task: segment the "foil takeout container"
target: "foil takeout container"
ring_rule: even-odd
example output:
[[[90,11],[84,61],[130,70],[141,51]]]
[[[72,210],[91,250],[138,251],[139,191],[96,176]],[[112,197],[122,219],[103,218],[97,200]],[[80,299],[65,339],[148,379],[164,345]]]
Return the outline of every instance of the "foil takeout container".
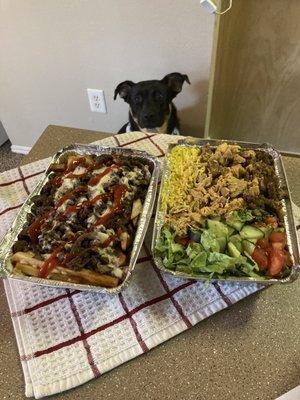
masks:
[[[115,288],[106,288],[92,285],[64,282],[34,277],[14,275],[12,272],[13,268],[10,259],[12,252],[12,247],[20,232],[25,226],[27,219],[27,215],[31,212],[31,208],[33,204],[31,198],[40,193],[43,187],[48,180],[49,170],[48,168],[33,191],[22,206],[11,227],[4,237],[0,245],[0,277],[14,279],[35,284],[53,287],[75,289],[85,291],[89,291],[116,294],[123,290],[129,284],[148,226],[151,216],[155,200],[159,175],[159,162],[157,158],[143,151],[118,147],[107,147],[99,145],[91,145],[75,144],[66,147],[56,153],[51,160],[51,164],[58,162],[63,158],[70,154],[91,155],[119,155],[131,159],[138,160],[144,164],[148,165],[151,172],[151,178],[144,202],[142,211],[137,228],[129,262],[127,275],[121,284]]]
[[[194,146],[201,147],[208,145],[214,148],[220,144],[225,142],[229,144],[237,144],[245,149],[260,150],[270,154],[273,160],[275,171],[279,181],[280,188],[284,190],[287,194],[282,201],[282,207],[284,215],[284,225],[286,232],[288,249],[291,255],[293,264],[289,275],[281,279],[270,278],[270,279],[246,277],[232,277],[212,279],[214,281],[254,282],[266,284],[281,283],[287,283],[292,282],[298,277],[300,268],[300,260],[299,249],[296,230],[293,216],[291,199],[285,172],[282,160],[280,153],[269,144],[258,144],[258,143],[223,140],[200,139],[192,137],[188,137],[182,140],[179,140],[177,144],[170,144],[164,159],[162,170],[161,183],[157,206],[152,239],[152,252],[155,264],[160,270],[178,277],[204,281],[212,281],[208,277],[197,275],[188,274],[181,272],[170,270],[164,267],[161,257],[157,253],[155,248],[160,237],[160,233],[164,223],[165,216],[164,211],[160,209],[162,189],[170,173],[170,167],[168,159],[168,155],[173,148],[177,146],[189,147]]]

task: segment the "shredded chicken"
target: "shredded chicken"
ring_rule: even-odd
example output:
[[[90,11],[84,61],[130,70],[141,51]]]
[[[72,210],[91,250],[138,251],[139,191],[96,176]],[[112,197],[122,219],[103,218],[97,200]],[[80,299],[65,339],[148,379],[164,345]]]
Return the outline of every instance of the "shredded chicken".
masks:
[[[170,153],[168,159],[170,174],[163,187],[161,207],[165,212],[165,219],[175,230],[179,234],[185,234],[189,228],[199,228],[207,217],[219,215],[225,215],[233,211],[247,207],[254,208],[255,204],[260,207],[279,209],[280,195],[272,159],[266,152],[242,149],[239,145],[230,145],[225,142],[214,148],[207,146],[201,148],[196,146],[176,146]]]

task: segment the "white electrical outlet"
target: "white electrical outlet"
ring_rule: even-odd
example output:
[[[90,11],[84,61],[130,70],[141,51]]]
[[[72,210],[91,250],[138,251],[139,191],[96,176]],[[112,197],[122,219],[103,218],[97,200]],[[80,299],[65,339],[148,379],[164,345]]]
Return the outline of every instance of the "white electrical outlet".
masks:
[[[105,99],[103,90],[94,89],[90,89],[88,88],[87,90],[90,106],[91,111],[94,112],[107,113]]]

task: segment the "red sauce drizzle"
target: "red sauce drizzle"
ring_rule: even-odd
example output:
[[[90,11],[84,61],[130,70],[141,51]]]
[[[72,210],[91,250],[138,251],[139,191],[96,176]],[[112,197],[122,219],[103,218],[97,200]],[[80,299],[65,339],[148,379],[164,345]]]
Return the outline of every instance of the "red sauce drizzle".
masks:
[[[81,177],[85,175],[89,171],[85,172],[85,173],[77,175],[71,174],[67,177],[63,176],[55,176],[51,181],[52,185],[56,187],[59,187],[61,184],[64,178]],[[70,173],[71,172],[79,165],[85,161],[85,157],[81,157],[77,159],[72,161],[69,165],[64,172],[64,174]]]
[[[62,181],[62,177],[58,176],[54,177],[51,181],[51,184],[56,187],[60,186]]]
[[[43,278],[47,277],[49,274],[55,267],[58,263],[57,255],[64,247],[65,243],[63,243],[54,250],[51,255],[42,265],[38,273],[38,277]]]
[[[37,242],[38,238],[39,234],[40,236],[42,226],[45,221],[48,217],[50,213],[50,211],[48,211],[37,218],[28,228],[28,234],[29,236],[33,242]]]
[[[63,266],[64,266],[74,258],[76,257],[76,254],[72,252],[71,251],[68,255],[67,253],[62,263],[60,264]]]
[[[66,170],[65,169],[65,173],[68,173],[74,171],[76,167],[83,163],[86,160],[85,157],[80,157],[78,158],[77,158],[71,162],[69,164]]]
[[[122,184],[114,187],[113,192],[113,204],[110,210],[97,220],[94,226],[104,224],[107,222],[120,210],[123,196],[128,189],[126,185]],[[66,243],[63,243],[54,250],[51,255],[42,265],[38,273],[39,277],[44,278],[48,276],[58,263],[57,255],[64,247]],[[36,219],[28,228],[28,233],[32,241],[37,242],[42,227],[45,221],[50,215],[51,211],[48,211]],[[73,212],[77,211],[83,207],[95,204],[98,200],[105,200],[109,199],[110,195],[106,193],[95,196],[93,199],[85,201],[83,203],[68,207],[60,217],[63,217]],[[92,164],[86,168],[86,172],[77,175],[73,174],[69,174],[68,176],[56,176],[51,181],[52,184],[57,187],[61,185],[63,179],[68,178],[77,178],[85,176],[91,170],[102,167],[98,164]],[[64,194],[54,207],[54,210],[58,208],[74,194],[86,191],[87,187],[85,186],[79,186],[79,187]],[[118,168],[119,164],[113,164],[105,169],[103,172],[89,180],[88,185],[94,186],[107,174],[114,169]],[[76,167],[85,161],[85,157],[80,157],[69,164],[64,173],[69,173],[75,170]],[[118,235],[113,235],[102,243],[101,247],[104,248],[108,247],[110,243],[116,239]],[[73,253],[65,255],[65,258],[61,264],[64,265],[77,255]],[[75,240],[76,236],[72,239]]]
[[[92,164],[87,167],[86,166],[86,171],[80,174],[70,174],[66,176],[65,175],[65,179],[74,178],[80,178],[86,176],[90,171],[95,169],[98,168],[99,168],[99,164],[94,164],[94,163]]]
[[[66,193],[66,194],[62,196],[58,202],[56,203],[55,208],[56,209],[60,207],[63,203],[75,194],[80,193],[86,191],[87,187],[85,186],[80,186],[75,189]]]
[[[101,199],[101,200],[108,199],[109,197],[109,195],[105,193],[105,194],[98,195],[93,198],[93,199],[82,202],[82,203],[67,207],[65,211],[61,215],[61,217],[63,217],[71,213],[76,212],[82,208],[85,207],[87,207],[94,204]]]
[[[109,194],[104,193],[106,194],[100,194],[91,199],[91,200],[85,202],[89,204],[87,205],[92,205],[94,204],[100,200],[108,200],[110,196],[109,195]]]
[[[106,175],[114,169],[118,168],[118,166],[114,164],[105,169],[104,171],[97,175],[93,177],[89,180],[88,185],[94,186],[99,183],[100,180]]]
[[[101,244],[101,247],[104,248],[108,247],[112,241],[114,241],[117,237],[117,235],[112,235]]]
[[[115,214],[117,212],[120,210],[123,196],[128,189],[127,185],[121,184],[116,186],[115,186],[113,191],[114,195],[114,199],[113,204],[111,209],[102,216],[95,222],[94,226],[101,225],[105,225]]]
[[[71,213],[78,211],[83,205],[83,203],[79,204],[78,204],[71,206],[67,207],[65,211],[61,216],[65,216]]]

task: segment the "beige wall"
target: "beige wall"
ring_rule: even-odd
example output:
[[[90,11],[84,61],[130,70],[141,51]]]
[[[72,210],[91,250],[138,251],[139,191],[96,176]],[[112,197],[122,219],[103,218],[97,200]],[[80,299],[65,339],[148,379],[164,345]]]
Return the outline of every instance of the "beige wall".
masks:
[[[300,153],[300,81],[299,77],[300,65],[300,0],[294,0],[285,1],[279,0],[252,0],[250,1],[234,1],[231,11],[220,17],[219,32],[215,42],[215,48],[216,54],[212,77],[210,103],[211,105],[206,128],[207,134],[213,138],[266,142],[281,150],[286,151]],[[222,0],[223,8],[228,4],[228,0]]]
[[[147,79],[160,79],[167,73],[177,71],[188,74],[192,83],[191,87],[186,86],[175,101],[180,113],[184,133],[203,135],[214,18],[201,9],[197,0],[89,0],[0,0],[0,118],[13,144],[31,146],[48,124],[57,124],[102,131],[116,132],[127,120],[127,106],[121,99],[113,102],[113,92],[116,85],[121,81],[128,79],[135,81]],[[105,90],[108,114],[90,113],[86,92],[87,87]]]

